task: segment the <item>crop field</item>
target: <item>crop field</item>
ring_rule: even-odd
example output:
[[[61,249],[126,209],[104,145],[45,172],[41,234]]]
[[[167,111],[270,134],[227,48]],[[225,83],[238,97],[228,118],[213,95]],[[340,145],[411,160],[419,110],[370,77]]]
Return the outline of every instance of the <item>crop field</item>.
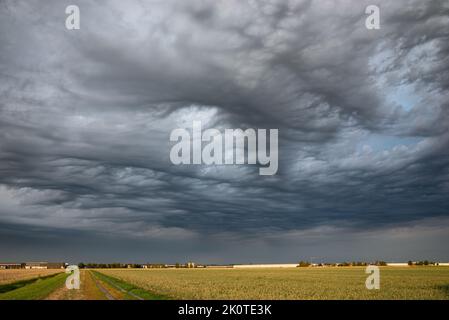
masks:
[[[68,275],[60,270],[56,272],[51,270],[41,273],[31,272],[34,270],[17,270],[22,277],[9,277],[10,281],[8,283],[0,284],[0,300],[145,300],[166,299],[167,297],[149,292],[133,285],[97,272],[92,270],[80,270],[80,288],[77,290],[70,290],[64,285]],[[0,270],[0,274],[9,275],[13,275],[9,270]]]
[[[36,281],[28,283],[26,285],[15,288],[4,293],[0,294],[0,300],[40,300],[45,298],[55,290],[61,287],[64,283],[66,278],[66,274],[61,273],[54,275],[50,275],[44,278],[37,279]]]
[[[149,300],[172,299],[281,299],[293,300],[304,299],[449,299],[449,267],[380,267],[380,290],[368,290],[365,286],[367,275],[364,267],[330,267],[328,268],[208,269],[81,269],[80,274],[81,285],[79,290],[68,290],[64,284],[68,275],[60,270],[40,270],[36,273],[31,270],[0,270],[0,275],[9,282],[0,285],[0,300]],[[16,277],[11,276],[16,272]]]
[[[17,281],[26,280],[39,277],[47,276],[53,274],[59,273],[65,271],[61,269],[7,269],[5,270],[0,270],[0,285],[16,282]]]
[[[337,268],[302,268],[280,269],[151,269],[144,270],[134,269],[102,269],[98,271],[154,293],[177,299],[449,299],[449,267],[380,267],[380,290],[368,290],[365,286],[366,275],[364,267],[339,267]]]

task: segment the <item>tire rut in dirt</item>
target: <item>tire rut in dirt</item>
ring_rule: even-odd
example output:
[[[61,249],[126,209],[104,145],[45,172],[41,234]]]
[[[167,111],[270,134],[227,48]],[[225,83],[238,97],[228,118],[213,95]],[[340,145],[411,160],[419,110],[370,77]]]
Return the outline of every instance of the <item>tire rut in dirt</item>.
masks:
[[[116,300],[110,293],[100,282],[95,276],[93,273],[89,272],[97,287],[106,297],[109,300]]]

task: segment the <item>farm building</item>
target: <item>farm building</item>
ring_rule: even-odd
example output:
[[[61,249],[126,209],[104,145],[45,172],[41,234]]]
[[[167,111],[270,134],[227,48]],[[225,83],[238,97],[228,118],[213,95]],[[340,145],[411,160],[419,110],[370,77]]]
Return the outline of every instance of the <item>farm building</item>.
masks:
[[[408,263],[387,263],[387,266],[402,267],[407,267],[408,265]]]
[[[47,269],[64,269],[66,266],[66,264],[61,262],[50,262],[48,263],[47,264]]]
[[[0,263],[0,269],[20,269],[24,267],[26,265],[23,263]]]
[[[25,268],[28,269],[47,269],[47,262],[28,262],[25,264]]]
[[[28,262],[25,264],[25,268],[28,269],[61,269],[65,268],[66,263],[56,262]]]
[[[149,268],[165,268],[166,266],[165,264],[157,263],[146,263],[148,264],[144,264],[143,263],[142,268],[148,269]]]

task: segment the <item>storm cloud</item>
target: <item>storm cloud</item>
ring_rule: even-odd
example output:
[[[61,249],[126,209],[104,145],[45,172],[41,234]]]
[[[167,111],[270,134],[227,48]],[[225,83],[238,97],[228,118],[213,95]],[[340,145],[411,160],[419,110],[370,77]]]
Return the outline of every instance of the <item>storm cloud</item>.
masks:
[[[203,262],[287,261],[314,256],[323,259],[411,259],[416,258],[449,259],[446,243],[449,237],[449,9],[448,1],[254,1],[110,1],[99,3],[88,1],[4,1],[0,1],[0,226],[3,257],[14,259],[29,256],[68,259],[162,259],[169,261],[200,258]],[[262,128],[279,130],[279,170],[275,176],[260,176],[256,166],[175,166],[169,161],[171,130],[190,126],[195,119],[208,128]],[[65,7],[74,3],[80,7],[81,30],[65,29]],[[365,8],[374,3],[381,9],[381,29],[367,30]]]

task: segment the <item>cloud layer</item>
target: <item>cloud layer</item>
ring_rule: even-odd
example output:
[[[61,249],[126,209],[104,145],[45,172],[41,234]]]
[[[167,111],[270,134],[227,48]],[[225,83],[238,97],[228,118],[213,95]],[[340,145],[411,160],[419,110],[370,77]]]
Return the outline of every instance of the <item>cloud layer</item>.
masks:
[[[381,30],[366,30],[364,10],[370,1],[225,1],[108,1],[108,5],[76,0],[81,12],[81,30],[65,30],[65,8],[70,1],[1,1],[0,6],[0,228],[13,239],[23,239],[4,252],[12,258],[31,241],[42,255],[49,255],[44,239],[50,232],[58,239],[81,237],[106,242],[109,235],[128,244],[118,251],[108,250],[107,258],[139,258],[143,253],[166,259],[181,253],[204,259],[216,259],[210,248],[225,246],[221,258],[242,260],[256,246],[255,260],[292,259],[314,250],[324,258],[367,257],[363,246],[335,255],[327,237],[361,239],[360,233],[378,232],[379,248],[385,247],[386,238],[398,252],[407,251],[427,236],[435,258],[449,259],[443,244],[437,243],[448,226],[449,206],[449,4],[445,1],[377,1],[381,9]],[[260,177],[255,166],[173,166],[169,160],[169,133],[177,127],[190,127],[193,120],[201,120],[204,126],[218,128],[279,128],[279,172],[273,177]],[[414,230],[407,249],[383,234],[402,226]],[[123,253],[138,241],[141,245],[133,257]],[[74,258],[92,256],[86,243]],[[320,235],[307,242],[300,236],[309,231]],[[291,259],[285,251],[296,245],[303,249],[292,252]],[[433,239],[427,228],[436,228]],[[394,251],[383,256],[394,257]]]

